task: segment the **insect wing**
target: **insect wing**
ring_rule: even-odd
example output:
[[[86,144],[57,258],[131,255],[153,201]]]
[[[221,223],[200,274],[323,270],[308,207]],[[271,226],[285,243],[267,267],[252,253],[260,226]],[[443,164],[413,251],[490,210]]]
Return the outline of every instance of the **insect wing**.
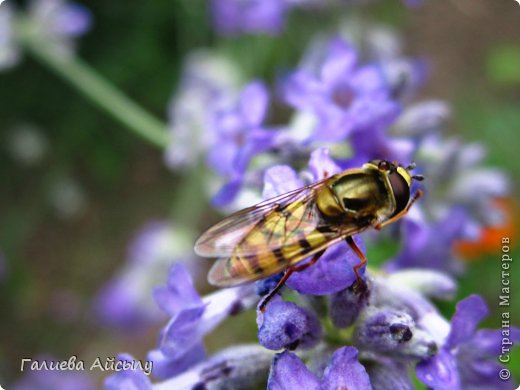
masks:
[[[314,191],[323,182],[318,182],[305,187],[300,188],[290,192],[265,201],[258,204],[237,212],[226,218],[209,229],[198,239],[195,245],[195,252],[199,255],[205,257],[224,257],[231,256],[235,249],[250,232],[259,224],[265,221],[266,217],[272,213],[283,209],[288,205],[295,202],[305,203],[314,197]]]
[[[271,212],[256,224],[234,249],[232,253],[228,259],[220,259],[212,268],[209,275],[209,282],[218,286],[232,286],[260,279],[275,274],[344,239],[344,237],[358,233],[368,227],[369,223],[364,224],[357,220],[350,220],[345,219],[340,223],[332,224],[324,219],[316,204],[314,196],[292,202]]]

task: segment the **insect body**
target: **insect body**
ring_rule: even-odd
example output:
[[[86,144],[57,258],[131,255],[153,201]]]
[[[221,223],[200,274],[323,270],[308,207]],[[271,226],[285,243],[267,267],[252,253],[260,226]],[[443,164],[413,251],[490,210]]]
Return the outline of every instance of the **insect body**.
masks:
[[[360,258],[361,262],[354,267],[358,285],[365,285],[357,271],[366,263],[366,259],[351,237],[371,227],[378,229],[401,218],[420,195],[420,190],[411,198],[410,191],[412,179],[423,180],[422,176],[412,176],[409,171],[415,166],[404,167],[384,160],[374,160],[358,168],[347,170],[310,185],[268,200],[233,214],[209,229],[200,237],[195,246],[196,253],[202,256],[220,258],[211,269],[208,278],[211,284],[223,287],[233,286],[265,278],[285,270],[285,274],[274,290],[267,295],[261,305],[262,310],[271,297],[280,289],[291,274],[303,270],[317,261],[326,248],[344,239]],[[311,260],[302,264],[298,263],[312,256]]]

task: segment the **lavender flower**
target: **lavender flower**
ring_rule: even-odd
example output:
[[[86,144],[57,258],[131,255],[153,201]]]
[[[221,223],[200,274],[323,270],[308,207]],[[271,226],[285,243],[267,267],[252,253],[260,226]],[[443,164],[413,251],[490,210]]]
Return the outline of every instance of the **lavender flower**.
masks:
[[[260,82],[252,82],[245,87],[240,96],[237,103],[233,107],[216,112],[214,117],[213,130],[214,141],[208,155],[208,164],[221,175],[229,179],[213,200],[216,206],[223,206],[229,203],[236,195],[242,184],[243,178],[250,161],[256,155],[271,149],[276,145],[277,132],[273,129],[265,128],[262,124],[266,115],[269,99],[267,88]]]
[[[337,350],[332,356],[329,364],[325,369],[320,380],[307,369],[300,359],[295,355],[287,351],[278,354],[273,361],[268,382],[268,390],[274,390],[321,389],[333,389],[346,388],[356,390],[367,389],[371,389],[370,379],[365,369],[359,362],[357,358],[358,351],[352,347],[344,347]]]
[[[232,389],[239,388],[255,388],[260,386],[265,383],[271,361],[274,353],[256,345],[242,345],[232,347],[225,349],[201,362],[183,373],[160,383],[154,384],[153,388],[157,390],[178,389],[211,389],[228,388]]]
[[[154,375],[165,378],[174,376],[185,369],[188,362],[192,364],[199,362],[204,356],[202,341],[204,335],[210,332],[229,316],[236,314],[253,306],[256,301],[253,285],[220,291],[209,295],[203,298],[199,296],[193,286],[191,278],[185,269],[181,264],[177,264],[171,269],[167,286],[155,289],[155,297],[158,304],[171,318],[161,334],[158,350],[151,351],[149,358],[160,366],[158,373],[154,371]]]
[[[286,302],[281,297],[275,296],[269,303],[268,308],[265,313],[257,310],[258,337],[260,344],[268,349],[277,350],[284,348],[293,349],[297,347],[308,348],[317,344],[321,336],[321,329],[320,322],[312,312],[301,308],[292,302]]]
[[[397,44],[385,52],[374,47],[369,65],[358,64],[358,51],[338,37],[313,51],[300,68],[281,80],[280,90],[284,101],[295,110],[288,127],[267,127],[266,122],[268,108],[278,102],[270,100],[267,87],[260,81],[249,82],[237,99],[232,87],[220,85],[210,77],[205,78],[195,98],[203,100],[199,126],[204,128],[204,142],[198,152],[207,153],[207,164],[226,182],[213,200],[216,205],[227,206],[248,191],[259,197],[263,175],[263,198],[268,199],[318,181],[371,159],[391,159],[406,164],[416,159],[419,171],[427,176],[425,196],[394,228],[353,237],[363,252],[381,236],[402,238],[401,250],[385,265],[386,271],[360,269],[368,289],[362,293],[355,288],[356,276],[351,268],[360,260],[344,242],[329,247],[316,264],[289,277],[286,284],[257,315],[258,342],[268,350],[287,349],[274,357],[268,380],[269,389],[346,389],[413,389],[410,373],[414,366],[420,381],[435,388],[456,388],[481,382],[491,386],[496,378],[497,366],[489,361],[496,349],[498,334],[494,331],[474,331],[483,314],[482,306],[473,299],[461,301],[451,323],[443,317],[430,299],[453,299],[457,285],[448,274],[462,271],[453,260],[452,243],[461,238],[474,237],[482,223],[489,223],[476,211],[492,197],[508,191],[507,181],[499,171],[480,171],[481,149],[445,139],[441,133],[449,117],[449,107],[442,102],[430,101],[406,106],[426,76],[423,62],[401,58]],[[275,275],[251,285],[221,291],[202,297],[197,293],[189,276],[181,265],[171,268],[167,285],[154,289],[155,301],[170,318],[160,335],[159,344],[147,357],[155,363],[154,377],[163,381],[153,385],[159,388],[211,388],[243,386],[246,374],[260,384],[273,353],[251,347],[232,348],[207,359],[202,338],[229,316],[252,307],[258,299],[255,292],[264,296],[280,279],[281,275]],[[262,19],[263,13],[253,22],[246,17],[237,25],[237,2],[212,3],[228,33],[242,32]],[[245,15],[254,7],[263,7],[281,16],[285,11],[267,2],[243,2]],[[193,114],[188,110],[173,111],[181,123],[183,113]],[[134,373],[129,378],[136,383],[143,378]],[[516,327],[511,339],[518,339]],[[294,0],[286,6],[297,6]]]
[[[117,390],[128,389],[151,390],[152,386],[150,380],[142,370],[130,368],[132,369],[123,370],[119,371],[105,379],[104,385],[105,390]],[[118,361],[126,361],[131,363],[136,360],[129,354],[118,354]]]
[[[285,15],[288,7],[287,0],[211,0],[211,9],[215,27],[218,32],[225,35],[235,35],[243,33],[264,33],[276,35],[281,31],[285,23]]]
[[[166,162],[169,167],[176,168],[195,165],[202,154],[206,153],[216,137],[212,136],[209,127],[214,112],[225,108],[237,93],[242,78],[240,69],[228,58],[210,50],[199,50],[190,54],[185,61],[179,88],[175,93],[168,108],[170,133],[171,141],[168,146],[165,157]]]
[[[340,39],[336,39],[330,42],[325,58],[319,65],[317,71],[305,70],[299,70],[290,75],[283,84],[283,95],[287,102],[293,107],[300,110],[309,112],[316,116],[318,122],[314,131],[310,138],[313,141],[340,141],[356,131],[387,126],[393,122],[399,113],[399,105],[391,99],[388,87],[377,68],[373,66],[356,67],[357,57],[356,50]]]
[[[92,19],[90,11],[85,7],[76,3],[68,3],[64,0],[34,0],[30,3],[28,11],[32,26],[33,31],[40,39],[44,39],[47,45],[52,49],[64,56],[68,56],[73,53],[75,39],[83,35],[90,30]]]
[[[500,352],[502,337],[501,330],[484,330],[476,331],[478,324],[488,313],[487,305],[479,295],[473,295],[457,303],[457,309],[451,321],[451,330],[441,350],[434,356],[424,360],[417,365],[417,376],[424,384],[433,389],[511,389],[513,385],[511,380],[502,380],[498,374],[502,366],[495,361]],[[512,343],[518,343],[520,339],[520,329],[511,326],[508,338]]]

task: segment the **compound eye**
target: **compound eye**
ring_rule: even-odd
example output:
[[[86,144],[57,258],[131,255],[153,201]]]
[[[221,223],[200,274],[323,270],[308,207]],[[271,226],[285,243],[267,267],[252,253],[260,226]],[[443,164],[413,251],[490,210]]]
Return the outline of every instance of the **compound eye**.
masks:
[[[385,160],[381,160],[378,164],[378,168],[381,170],[386,171],[390,170],[390,164],[389,162]]]

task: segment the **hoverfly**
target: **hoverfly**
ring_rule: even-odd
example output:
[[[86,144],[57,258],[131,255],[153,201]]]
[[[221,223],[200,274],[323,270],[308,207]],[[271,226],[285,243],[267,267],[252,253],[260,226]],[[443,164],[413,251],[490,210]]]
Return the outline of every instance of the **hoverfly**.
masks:
[[[406,214],[412,205],[423,193],[419,190],[411,197],[410,190],[412,179],[423,180],[423,176],[410,174],[415,164],[406,167],[384,160],[373,160],[359,168],[349,169],[312,184],[268,200],[235,213],[208,229],[196,242],[195,251],[199,256],[220,258],[209,271],[208,280],[211,284],[221,287],[228,287],[258,280],[285,271],[277,286],[267,294],[259,308],[263,311],[268,302],[278,291],[293,272],[299,272],[314,264],[329,246],[345,240],[361,260],[353,268],[357,278],[357,286],[365,290],[365,283],[357,272],[368,261],[351,237],[371,227],[379,230],[384,226],[396,221]],[[297,264],[310,257],[308,262]]]

